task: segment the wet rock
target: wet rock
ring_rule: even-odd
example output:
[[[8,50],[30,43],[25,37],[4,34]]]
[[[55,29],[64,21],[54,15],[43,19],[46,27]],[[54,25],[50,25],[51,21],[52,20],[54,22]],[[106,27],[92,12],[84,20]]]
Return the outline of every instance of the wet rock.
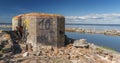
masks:
[[[87,43],[86,39],[82,39],[74,41],[73,46],[76,47],[89,48],[89,44]]]

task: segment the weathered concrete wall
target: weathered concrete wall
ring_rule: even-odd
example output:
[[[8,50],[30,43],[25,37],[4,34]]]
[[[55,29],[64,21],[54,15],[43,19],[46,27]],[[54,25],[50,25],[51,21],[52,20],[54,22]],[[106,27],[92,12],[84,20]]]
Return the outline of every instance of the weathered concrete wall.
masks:
[[[20,25],[21,17],[21,15],[19,15],[14,17],[13,16],[12,23],[12,30],[16,30],[16,26]]]
[[[59,39],[57,39],[59,43],[58,47],[61,47],[61,45],[64,46],[65,38],[65,19],[62,17],[58,17],[57,20],[57,29],[58,33],[57,31],[58,37],[57,38]]]
[[[36,16],[32,16],[24,15],[22,16],[23,28],[23,33],[26,35],[27,39],[27,43],[30,43],[34,46],[36,46],[36,41],[37,43],[36,39],[36,35],[37,37],[36,32],[37,34],[36,29]]]
[[[18,25],[18,18],[17,17],[13,17],[12,22],[12,30],[16,30],[16,26]]]
[[[63,16],[52,14],[46,14],[35,13],[31,13],[27,14],[24,14],[20,16],[17,16],[13,18],[13,25],[14,23],[13,28],[14,31],[16,26],[17,25],[19,25],[15,23],[22,22],[22,23],[21,25],[26,28],[23,29],[26,30],[28,33],[27,39],[27,43],[31,43],[33,47],[34,50],[39,50],[40,47],[43,47],[47,45],[47,46],[58,47],[64,46],[65,39],[64,35],[65,31],[65,18]],[[14,19],[17,18],[16,20]]]

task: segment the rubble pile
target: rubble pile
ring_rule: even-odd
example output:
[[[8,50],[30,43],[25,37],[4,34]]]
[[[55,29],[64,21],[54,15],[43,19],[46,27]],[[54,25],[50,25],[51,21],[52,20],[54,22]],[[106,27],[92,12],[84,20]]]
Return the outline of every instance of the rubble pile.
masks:
[[[9,54],[8,56],[8,53],[0,54],[1,58],[0,59],[0,63],[2,62],[3,63],[10,63],[8,62],[15,63],[118,63],[120,62],[119,57],[120,59],[120,54],[115,53],[106,51],[106,50],[101,49],[93,44],[88,43],[85,39],[79,39],[81,40],[76,40],[72,43],[65,46],[66,47],[56,48],[55,47],[41,48],[41,49],[37,51],[33,51],[32,46],[29,44],[25,45],[26,44],[21,44],[20,44],[22,51],[21,53],[17,54]],[[6,54],[7,54],[6,57],[2,57]],[[84,45],[86,46],[81,46],[81,44]],[[24,49],[23,46],[23,45],[24,45]]]

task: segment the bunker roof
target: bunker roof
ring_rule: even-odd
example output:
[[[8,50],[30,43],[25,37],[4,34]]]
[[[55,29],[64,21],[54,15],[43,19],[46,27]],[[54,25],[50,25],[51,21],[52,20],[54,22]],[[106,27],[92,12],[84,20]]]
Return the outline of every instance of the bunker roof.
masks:
[[[18,18],[17,19],[23,16],[30,16],[43,17],[60,17],[64,18],[64,16],[57,14],[51,14],[39,13],[26,13],[28,14],[23,14],[16,16],[12,17],[14,18]]]

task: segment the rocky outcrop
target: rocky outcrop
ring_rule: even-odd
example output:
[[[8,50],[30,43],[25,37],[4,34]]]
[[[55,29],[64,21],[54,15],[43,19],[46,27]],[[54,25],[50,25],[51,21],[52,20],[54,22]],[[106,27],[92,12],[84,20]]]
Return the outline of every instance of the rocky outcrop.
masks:
[[[0,33],[0,48],[1,52],[6,53],[11,51],[11,46],[12,48],[13,44],[10,38],[10,35],[6,33]]]
[[[74,41],[73,46],[76,47],[88,48],[89,46],[89,45],[86,40],[87,39],[82,39]]]
[[[111,53],[113,52],[108,52],[99,48],[95,49],[97,48],[90,48],[92,47],[86,48],[77,48],[73,46],[71,45],[73,44],[70,44],[65,47],[59,48],[51,48],[53,47],[45,49],[40,49],[40,51],[30,52],[26,52],[17,56],[15,54],[14,56],[11,60],[12,62],[17,63],[31,63],[29,62],[38,63],[49,63],[47,62],[52,63],[118,63],[120,62],[119,60],[120,56],[119,54]],[[24,55],[25,54],[24,58],[22,55]]]

